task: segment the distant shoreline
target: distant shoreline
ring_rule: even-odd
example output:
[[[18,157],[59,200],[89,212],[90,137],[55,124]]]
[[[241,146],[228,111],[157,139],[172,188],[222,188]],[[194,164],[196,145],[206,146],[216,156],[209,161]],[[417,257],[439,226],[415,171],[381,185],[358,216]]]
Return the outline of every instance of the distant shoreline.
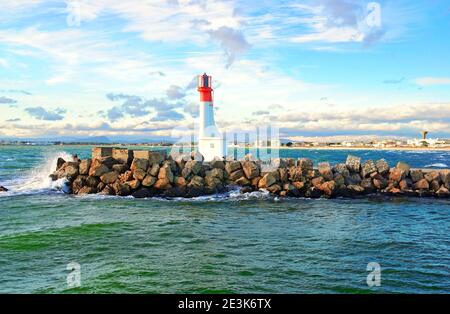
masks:
[[[257,147],[259,149],[266,149],[270,148],[273,149],[296,150],[357,150],[390,151],[450,151],[450,147],[385,147],[381,148],[377,147],[366,147],[362,146],[344,147],[335,147],[331,146],[323,147],[322,146],[316,147],[292,147],[281,146],[277,147]],[[72,144],[68,143],[57,145],[46,145],[38,144],[34,145],[16,144],[0,144],[0,147],[9,147],[13,146],[20,147],[29,147],[52,146],[56,147],[61,146],[86,146],[109,147],[135,147],[158,148],[164,148],[181,147],[179,146],[157,145],[135,144],[121,144],[117,143],[113,144],[97,144],[87,143],[89,144],[76,143]],[[236,148],[243,149],[256,149],[256,147],[238,147]],[[228,149],[234,148],[234,146],[228,146]]]

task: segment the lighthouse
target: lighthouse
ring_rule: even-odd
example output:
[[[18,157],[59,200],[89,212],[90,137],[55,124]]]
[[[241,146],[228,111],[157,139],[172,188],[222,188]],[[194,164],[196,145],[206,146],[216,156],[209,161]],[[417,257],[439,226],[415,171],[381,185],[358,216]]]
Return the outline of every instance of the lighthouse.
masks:
[[[212,77],[205,74],[198,76],[198,90],[200,94],[199,134],[198,141],[199,145],[198,149],[206,161],[210,161],[216,158],[223,158],[226,154],[226,144],[223,136],[218,129],[215,123],[214,116],[213,94],[212,83]]]

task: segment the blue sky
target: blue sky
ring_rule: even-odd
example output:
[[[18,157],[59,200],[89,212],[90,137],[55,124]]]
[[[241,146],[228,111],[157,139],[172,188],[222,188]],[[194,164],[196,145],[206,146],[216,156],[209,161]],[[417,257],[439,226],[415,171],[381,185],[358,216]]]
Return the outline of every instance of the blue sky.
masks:
[[[0,2],[0,138],[17,137],[30,138],[78,136],[82,137],[99,136],[151,139],[164,138],[186,133],[193,125],[198,113],[198,94],[191,82],[196,75],[206,72],[213,76],[215,87],[216,120],[220,128],[229,132],[251,130],[257,125],[271,124],[279,128],[281,137],[295,140],[336,138],[417,137],[421,129],[428,129],[432,137],[450,137],[450,4],[445,0],[414,1],[394,0],[374,1],[340,0],[273,1],[255,1],[183,0],[154,1],[138,0],[74,0],[68,1],[15,0]]]

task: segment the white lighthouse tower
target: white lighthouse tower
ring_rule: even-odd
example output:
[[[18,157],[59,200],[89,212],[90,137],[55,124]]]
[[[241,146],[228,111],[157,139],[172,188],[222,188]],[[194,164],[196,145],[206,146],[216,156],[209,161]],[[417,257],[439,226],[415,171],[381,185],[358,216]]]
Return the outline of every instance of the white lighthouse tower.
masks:
[[[213,92],[212,85],[212,77],[205,74],[198,76],[198,90],[200,94],[200,106],[199,129],[199,136],[198,140],[199,146],[198,150],[203,156],[206,161],[210,161],[216,158],[222,158],[226,156],[226,144],[223,136],[219,131],[215,123],[214,116],[214,112],[212,92]]]

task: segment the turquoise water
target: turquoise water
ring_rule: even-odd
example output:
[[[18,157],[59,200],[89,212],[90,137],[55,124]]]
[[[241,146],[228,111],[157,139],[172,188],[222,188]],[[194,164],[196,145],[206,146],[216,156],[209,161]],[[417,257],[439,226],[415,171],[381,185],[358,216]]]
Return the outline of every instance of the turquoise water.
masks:
[[[243,196],[238,193],[187,200],[143,199],[89,196],[79,197],[61,194],[46,178],[58,155],[77,152],[82,158],[89,155],[90,147],[0,147],[0,184],[12,189],[0,197],[0,292],[41,293],[198,293],[211,292],[276,293],[450,293],[450,200],[385,198],[319,200],[297,199],[279,199],[260,193]],[[366,159],[383,157],[392,162],[402,159],[419,168],[434,164],[450,164],[449,152],[421,152],[351,151]],[[346,151],[290,151],[280,152],[295,157],[304,156],[319,160],[345,161]],[[81,267],[81,288],[68,289],[66,282],[68,262],[78,262]],[[368,262],[378,262],[381,266],[381,286],[369,288],[366,283]]]

